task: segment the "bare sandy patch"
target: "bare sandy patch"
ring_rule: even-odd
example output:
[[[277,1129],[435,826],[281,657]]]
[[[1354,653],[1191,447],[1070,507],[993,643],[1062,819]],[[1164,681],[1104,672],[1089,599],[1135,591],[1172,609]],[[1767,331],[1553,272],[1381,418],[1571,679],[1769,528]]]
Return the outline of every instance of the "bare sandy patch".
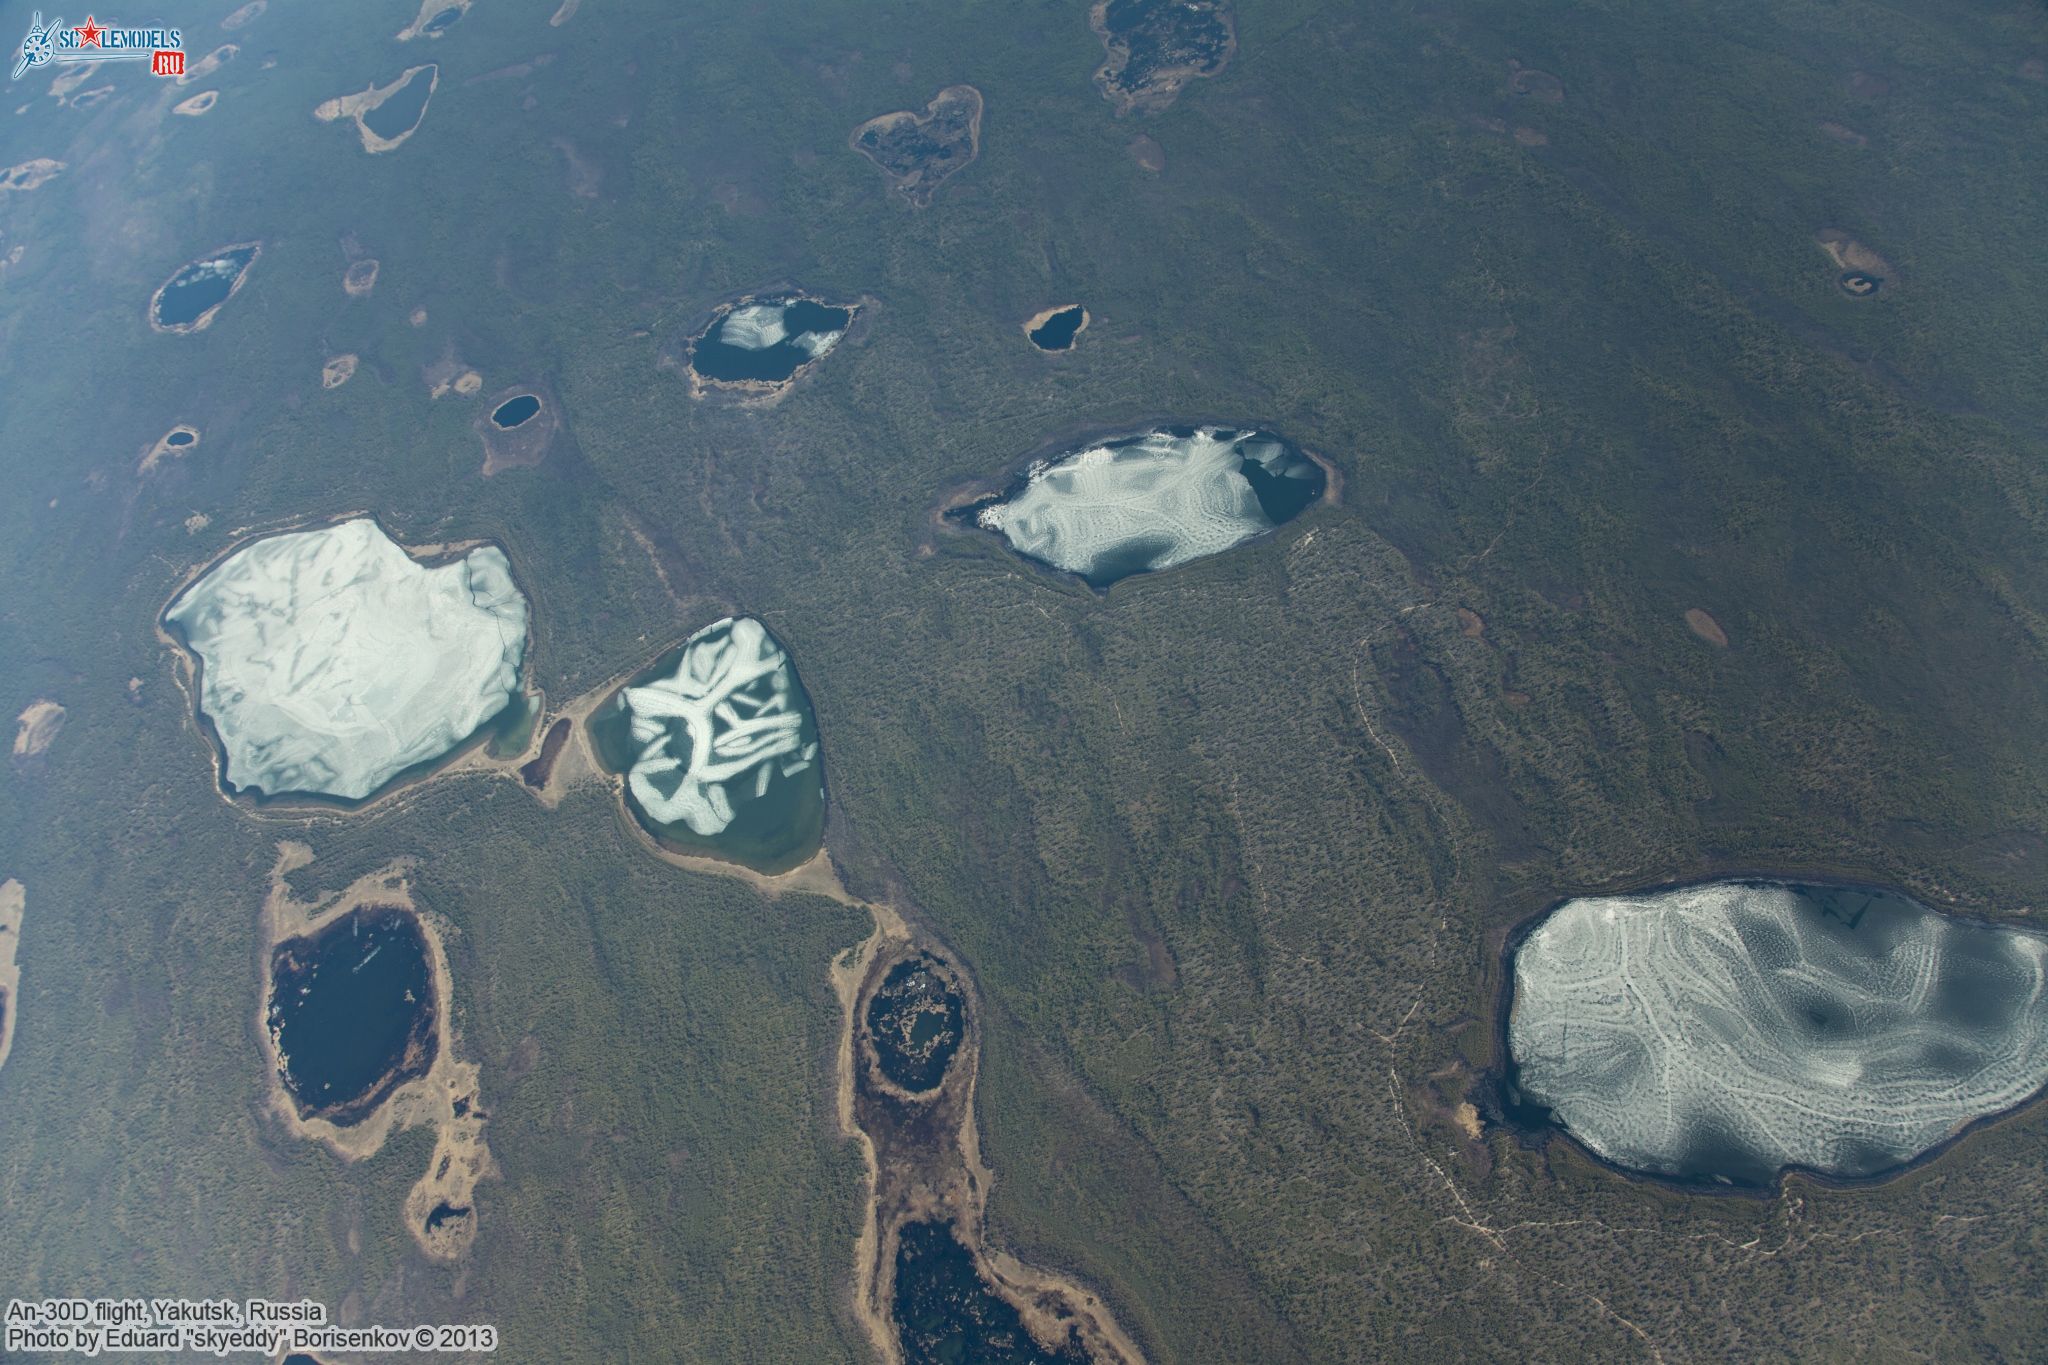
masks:
[[[1695,607],[1686,610],[1684,617],[1687,625],[1696,635],[1719,648],[1728,648],[1730,639],[1715,618],[1702,608]]]
[[[457,19],[466,14],[475,0],[422,0],[421,7],[413,20],[394,36],[397,41],[406,42],[423,36],[431,39],[440,37],[456,20],[449,20],[441,25],[435,22],[450,11],[456,11]]]
[[[239,29],[263,14],[267,8],[268,0],[250,0],[225,17],[221,23],[222,29],[231,31]]]
[[[192,96],[177,104],[172,111],[175,115],[197,117],[210,111],[218,101],[219,95],[218,90],[208,90]]]
[[[408,318],[409,325],[415,328],[423,327],[428,319],[428,311],[423,307],[414,307]]]
[[[580,6],[580,0],[563,0],[548,22],[551,27],[560,27],[574,17]]]
[[[1890,264],[1877,252],[1838,229],[1824,229],[1816,234],[1815,241],[1839,269],[1863,272],[1890,278],[1894,272]]]
[[[294,1137],[320,1143],[349,1164],[376,1154],[393,1132],[426,1125],[435,1129],[436,1139],[428,1169],[407,1196],[400,1215],[418,1247],[432,1260],[458,1260],[474,1240],[477,1222],[473,1193],[478,1183],[499,1173],[482,1133],[488,1116],[479,1103],[480,1066],[456,1059],[461,1040],[451,1021],[452,986],[444,940],[453,928],[416,905],[408,878],[415,864],[401,859],[359,878],[338,894],[302,902],[292,896],[287,876],[314,861],[308,845],[281,840],[262,914],[262,981],[257,1007],[257,1027],[267,1069],[270,1113]],[[426,1070],[399,1085],[363,1120],[341,1127],[323,1118],[303,1116],[288,1090],[269,1015],[274,950],[287,940],[311,936],[354,910],[372,906],[397,908],[413,915],[426,945],[433,996],[435,1055]],[[434,1228],[427,1227],[432,1214],[441,1208],[450,1211]]]
[[[357,370],[359,361],[357,356],[351,352],[329,358],[324,364],[322,372],[322,386],[326,389],[335,389],[346,383]]]
[[[35,158],[15,165],[0,175],[0,192],[27,192],[35,189],[66,169],[66,163],[50,158]]]
[[[1469,1101],[1460,1101],[1452,1111],[1453,1121],[1469,1140],[1476,1141],[1480,1140],[1483,1132],[1479,1114],[1474,1105]]]
[[[1894,292],[1898,286],[1896,271],[1879,253],[1840,230],[1829,228],[1816,233],[1815,241],[1827,255],[1839,273],[1837,283],[1843,292],[1858,298],[1872,297],[1881,291]]]
[[[472,396],[481,391],[483,383],[481,374],[461,360],[451,348],[441,359],[423,368],[422,378],[429,391],[430,398],[437,400],[451,394],[464,397]]]
[[[17,729],[12,746],[12,755],[18,758],[33,757],[46,752],[64,724],[66,709],[55,701],[40,699],[30,703],[17,717]]]
[[[1842,145],[1860,149],[1868,146],[1868,137],[1838,122],[1824,121],[1818,125],[1820,131],[1830,139]]]
[[[200,441],[200,431],[189,424],[180,423],[169,430],[146,450],[137,468],[138,475],[147,474],[166,458],[181,458],[197,448]]]
[[[0,1066],[4,1066],[13,1045],[19,996],[19,972],[18,945],[25,909],[25,886],[18,880],[12,878],[0,883]]]
[[[1159,174],[1166,168],[1166,158],[1163,148],[1155,139],[1142,134],[1133,138],[1126,146],[1126,151],[1140,168],[1150,173]]]
[[[197,534],[211,524],[211,518],[207,514],[196,512],[184,519],[183,525],[189,534]]]
[[[1484,620],[1479,614],[1467,608],[1461,607],[1456,609],[1456,615],[1460,625],[1460,634],[1467,638],[1477,639],[1483,636],[1485,628]]]
[[[346,294],[352,297],[363,297],[369,295],[374,288],[380,268],[379,262],[373,258],[363,258],[350,263],[345,270],[343,278],[343,287]]]
[[[1548,145],[1550,140],[1547,134],[1531,127],[1519,126],[1513,129],[1513,139],[1520,145],[1526,147],[1539,147]]]
[[[393,151],[411,137],[421,125],[438,84],[438,65],[429,63],[409,68],[387,85],[380,87],[374,84],[361,92],[328,100],[315,107],[314,117],[322,122],[333,122],[346,118],[354,122],[365,151],[373,155]],[[369,128],[364,117],[394,96],[423,72],[427,73],[429,88],[427,99],[422,105],[419,116],[409,128],[395,137],[387,138],[378,135]]]
[[[553,390],[544,384],[533,383],[513,386],[499,391],[482,406],[472,426],[486,450],[480,473],[487,478],[509,469],[535,467],[543,462],[563,424]],[[534,398],[540,406],[527,420],[512,427],[499,427],[494,419],[496,411],[507,402],[522,396]]]

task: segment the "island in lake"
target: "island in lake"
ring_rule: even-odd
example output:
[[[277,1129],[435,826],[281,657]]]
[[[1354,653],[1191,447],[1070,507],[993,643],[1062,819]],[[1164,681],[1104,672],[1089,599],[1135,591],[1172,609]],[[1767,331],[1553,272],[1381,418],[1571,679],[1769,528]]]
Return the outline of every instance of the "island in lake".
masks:
[[[1546,915],[1514,949],[1507,1034],[1510,1100],[1528,1117],[1557,1126],[1613,1165],[1670,1179],[1758,1187],[1795,1168],[1844,1179],[1868,1178],[1906,1166],[1980,1120],[2024,1104],[2048,1086],[2048,935],[1945,916],[1894,892],[1851,887],[1727,880],[1637,895],[1571,899]]]
[[[1031,463],[1006,491],[974,500],[948,514],[1000,535],[1014,550],[1101,587],[1137,574],[1163,570],[1222,552],[1289,521],[1325,495],[1329,481],[1322,465],[1281,438],[1264,431],[1174,426],[1105,440]]]
[[[759,620],[728,617],[706,626],[637,675],[594,712],[589,723],[593,750],[609,771],[623,776],[626,805],[645,831],[676,852],[714,856],[774,874],[807,862],[822,843],[824,797],[818,737],[810,703],[787,652]]]
[[[519,674],[526,649],[528,610],[503,551],[487,544],[433,567],[413,558],[367,517],[320,528],[277,535],[245,545],[215,565],[175,599],[164,615],[165,625],[198,660],[198,705],[221,748],[223,785],[262,796],[305,795],[360,802],[410,768],[439,760],[509,709],[524,723]]]

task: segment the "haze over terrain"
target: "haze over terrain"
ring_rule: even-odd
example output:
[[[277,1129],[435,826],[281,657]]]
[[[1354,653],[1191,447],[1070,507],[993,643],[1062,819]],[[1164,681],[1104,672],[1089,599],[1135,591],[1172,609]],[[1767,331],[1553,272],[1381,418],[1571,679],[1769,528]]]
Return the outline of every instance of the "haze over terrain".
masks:
[[[189,57],[182,82],[130,62],[39,66],[10,84],[0,119],[0,716],[16,723],[0,779],[0,1296],[313,1297],[347,1324],[493,1324],[507,1362],[1000,1360],[1147,1362],[2034,1359],[2048,1335],[2048,1122],[2031,989],[2048,890],[2048,305],[2048,12],[2030,0],[1343,5],[1314,0],[1064,0],[1052,5],[164,0]],[[1807,934],[1778,901],[1663,893],[1721,881],[1828,888],[2008,927]],[[1861,991],[1913,1026],[1921,1051],[1784,1041]],[[1811,1118],[1799,1080],[1878,1065],[1892,1113]],[[1660,942],[1595,931],[1612,899],[1699,908]],[[1740,1101],[1741,1188],[1678,1159]],[[1615,1005],[1614,981],[1668,987],[1674,952],[1712,955],[1715,989]],[[1699,1111],[1662,1129],[1612,1120],[1614,1093],[1660,1086]],[[1711,1008],[1725,1067],[1652,1035],[1691,1002]],[[361,1001],[378,1016],[359,1047],[289,1049]],[[1903,982],[1968,980],[1996,989],[1906,1009]]]

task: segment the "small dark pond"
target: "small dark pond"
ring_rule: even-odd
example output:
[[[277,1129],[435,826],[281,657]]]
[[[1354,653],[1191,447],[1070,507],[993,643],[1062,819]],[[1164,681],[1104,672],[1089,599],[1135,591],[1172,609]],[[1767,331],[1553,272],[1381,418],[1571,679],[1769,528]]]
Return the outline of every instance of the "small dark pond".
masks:
[[[1078,304],[1056,312],[1028,333],[1029,340],[1041,350],[1052,351],[1064,351],[1071,348],[1086,319],[1086,311]]]
[[[171,446],[181,447],[191,444],[195,439],[194,433],[185,431],[175,431],[166,436],[166,443]]]
[[[157,297],[154,313],[155,321],[166,328],[189,325],[228,298],[236,284],[258,253],[258,245],[250,244],[233,248],[188,264],[176,272]]]
[[[501,429],[515,428],[528,421],[540,411],[541,405],[540,399],[534,395],[528,394],[517,396],[500,405],[492,414],[492,421]]]
[[[1849,272],[1840,276],[1838,283],[1845,292],[1857,297],[1867,297],[1878,293],[1883,283],[1882,278],[1859,272]]]
[[[286,1085],[304,1113],[317,1113],[342,1125],[359,1120],[396,1087],[431,1066],[434,1043],[434,1001],[425,940],[415,916],[394,907],[366,907],[344,915],[310,939],[294,939],[280,945],[274,953],[269,1021],[281,1055]]]
[[[425,1231],[433,1232],[448,1222],[465,1218],[470,1215],[471,1209],[467,1207],[457,1207],[445,1202],[440,1202],[430,1211],[425,1224]]]
[[[435,15],[426,25],[425,32],[432,34],[443,33],[463,17],[463,10],[459,8],[447,8]]]
[[[956,1238],[951,1223],[917,1222],[902,1227],[895,1274],[894,1313],[907,1365],[1091,1365],[1086,1349],[1072,1337],[1056,1351],[1047,1351],[1028,1333],[1016,1308],[991,1290],[976,1271],[971,1251]]]
[[[939,1086],[964,1037],[964,1001],[933,958],[923,955],[899,963],[887,975],[871,999],[865,1023],[878,1055],[882,1072],[894,1084],[916,1094]]]
[[[415,71],[405,84],[393,92],[376,108],[364,111],[361,116],[364,125],[380,139],[396,139],[411,131],[422,119],[435,83],[437,66],[430,64]]]
[[[777,383],[789,379],[799,368],[826,353],[850,324],[854,309],[828,306],[807,298],[759,300],[740,305],[721,315],[691,348],[690,365],[700,376],[721,382],[758,381]]]

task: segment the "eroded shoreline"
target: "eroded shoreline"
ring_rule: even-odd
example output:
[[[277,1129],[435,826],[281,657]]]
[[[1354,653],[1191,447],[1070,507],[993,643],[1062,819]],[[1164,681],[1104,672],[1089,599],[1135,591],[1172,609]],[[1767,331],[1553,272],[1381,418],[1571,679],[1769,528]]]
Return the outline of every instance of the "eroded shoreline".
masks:
[[[435,1145],[428,1169],[408,1194],[400,1214],[419,1249],[433,1261],[458,1260],[474,1241],[477,1222],[473,1192],[478,1183],[499,1173],[482,1133],[488,1116],[480,1103],[480,1066],[457,1058],[461,1038],[452,1021],[452,984],[441,923],[415,903],[410,886],[411,861],[399,859],[360,877],[340,892],[300,902],[287,884],[291,874],[313,863],[312,849],[301,843],[281,840],[260,917],[261,986],[255,1022],[268,1077],[266,1112],[296,1139],[318,1143],[349,1164],[377,1154],[394,1132],[425,1125],[435,1130]],[[278,948],[290,940],[312,937],[355,910],[371,907],[399,909],[413,916],[425,945],[434,1002],[433,1057],[424,1071],[395,1083],[361,1118],[343,1125],[303,1111],[290,1090],[270,1019],[273,962]]]

